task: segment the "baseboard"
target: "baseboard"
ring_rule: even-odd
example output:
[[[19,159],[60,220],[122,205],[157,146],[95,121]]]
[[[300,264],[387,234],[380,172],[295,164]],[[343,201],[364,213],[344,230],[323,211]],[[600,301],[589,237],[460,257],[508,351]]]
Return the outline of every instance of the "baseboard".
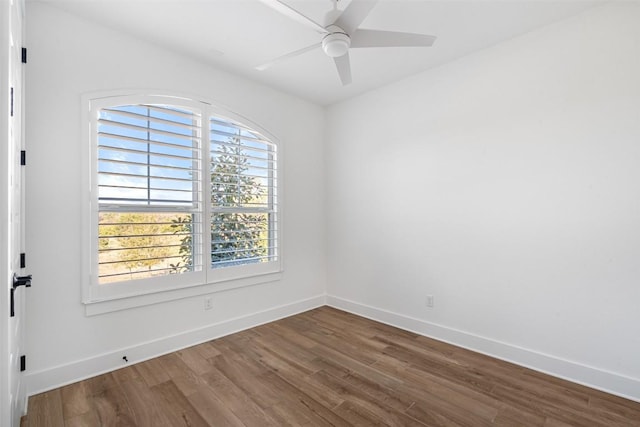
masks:
[[[640,380],[578,363],[469,333],[433,323],[333,296],[327,295],[326,304],[332,307],[425,336],[432,338],[538,371],[576,383],[628,399],[640,402]]]
[[[128,365],[140,362],[191,346],[303,312],[325,305],[325,294],[228,320],[178,334],[150,341],[122,349],[40,371],[30,373],[25,376],[26,388],[30,396],[124,367],[122,358],[125,354],[129,360]]]

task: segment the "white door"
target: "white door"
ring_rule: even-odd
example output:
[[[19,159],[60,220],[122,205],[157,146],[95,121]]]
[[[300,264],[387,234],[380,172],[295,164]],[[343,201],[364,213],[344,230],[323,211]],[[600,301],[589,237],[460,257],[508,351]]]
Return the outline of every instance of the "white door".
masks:
[[[0,111],[0,147],[0,208],[2,212],[0,216],[0,245],[0,286],[2,290],[0,317],[2,348],[0,372],[1,381],[0,390],[0,425],[18,427],[25,406],[20,357],[23,353],[23,330],[25,319],[25,286],[21,286],[12,293],[14,273],[21,277],[25,273],[20,264],[20,255],[23,250],[22,244],[24,237],[21,215],[23,203],[23,168],[21,164],[21,151],[23,147],[23,66],[22,61],[24,6],[24,0],[1,1],[0,49],[1,81],[2,107]],[[13,317],[11,312],[12,298],[14,311]]]

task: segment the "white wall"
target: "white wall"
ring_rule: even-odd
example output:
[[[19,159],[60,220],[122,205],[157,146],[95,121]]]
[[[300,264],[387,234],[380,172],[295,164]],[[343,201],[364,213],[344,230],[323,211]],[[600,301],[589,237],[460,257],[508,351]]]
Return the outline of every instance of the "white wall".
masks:
[[[332,107],[328,111],[327,197],[329,242],[328,302],[334,305],[640,400],[640,25],[640,4],[628,2],[599,8]],[[429,310],[424,302],[428,294],[435,295],[435,307]]]
[[[120,365],[122,354],[128,354],[130,361],[155,355],[176,345],[185,345],[280,316],[323,303],[326,283],[323,155],[324,111],[319,107],[204,65],[39,3],[29,3],[27,18],[27,43],[29,50],[27,69],[27,149],[28,153],[26,214],[28,271],[35,277],[28,299],[28,363],[31,393]],[[81,94],[90,92],[125,88],[148,88],[200,95],[250,119],[280,139],[283,158],[284,269],[283,280],[274,283],[218,293],[213,296],[213,310],[204,312],[202,296],[86,318],[81,298],[81,243],[82,203],[81,146],[90,142],[81,135]]]

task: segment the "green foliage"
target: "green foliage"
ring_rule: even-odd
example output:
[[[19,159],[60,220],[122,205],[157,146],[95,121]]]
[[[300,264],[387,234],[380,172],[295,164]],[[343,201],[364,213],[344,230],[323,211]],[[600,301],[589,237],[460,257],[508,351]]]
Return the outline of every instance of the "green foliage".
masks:
[[[220,145],[217,154],[211,157],[211,198],[213,209],[211,220],[211,265],[230,265],[253,262],[252,258],[268,255],[268,214],[256,212],[233,212],[233,208],[241,208],[265,202],[267,196],[266,190],[256,178],[245,174],[250,166],[238,138],[230,138],[228,142],[235,145]],[[171,226],[175,233],[188,233],[182,238],[180,252],[183,261],[172,266],[176,272],[188,271],[193,265],[192,217],[177,218]],[[225,212],[224,208],[231,208]]]
[[[211,158],[213,166],[211,173],[211,194],[213,206],[236,207],[252,203],[260,202],[265,194],[265,190],[255,177],[243,174],[249,169],[248,160],[237,138],[231,138],[229,142],[238,144],[232,147],[225,145],[219,145],[219,152],[216,157]]]
[[[179,216],[178,218],[172,220],[171,229],[173,230],[173,234],[182,235],[180,242],[179,254],[182,258],[182,262],[178,262],[170,265],[174,273],[179,273],[193,270],[193,216],[189,215],[184,217]]]
[[[262,240],[266,234],[268,221],[266,214],[228,213],[215,213],[212,219],[212,231],[211,229],[212,242],[211,246],[212,252],[212,264],[215,268],[216,263],[227,261],[249,259],[267,255],[266,241]]]
[[[267,232],[268,221],[267,214],[227,212],[215,211],[212,216],[211,235],[212,266],[220,262],[260,257],[267,254],[265,237]],[[266,196],[265,190],[255,177],[244,174],[249,168],[248,161],[237,138],[232,138],[229,142],[238,144],[234,146],[220,145],[219,155],[212,159],[211,188],[212,205],[222,207],[243,207],[262,202]]]

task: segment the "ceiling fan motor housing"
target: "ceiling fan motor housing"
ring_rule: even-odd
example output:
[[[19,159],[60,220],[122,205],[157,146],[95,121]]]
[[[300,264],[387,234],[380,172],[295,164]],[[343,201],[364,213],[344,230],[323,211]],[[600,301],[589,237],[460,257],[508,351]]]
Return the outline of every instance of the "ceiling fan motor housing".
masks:
[[[330,57],[340,57],[347,53],[351,43],[350,37],[340,28],[336,26],[331,26],[326,29],[330,32],[322,39],[322,47],[324,52]]]

